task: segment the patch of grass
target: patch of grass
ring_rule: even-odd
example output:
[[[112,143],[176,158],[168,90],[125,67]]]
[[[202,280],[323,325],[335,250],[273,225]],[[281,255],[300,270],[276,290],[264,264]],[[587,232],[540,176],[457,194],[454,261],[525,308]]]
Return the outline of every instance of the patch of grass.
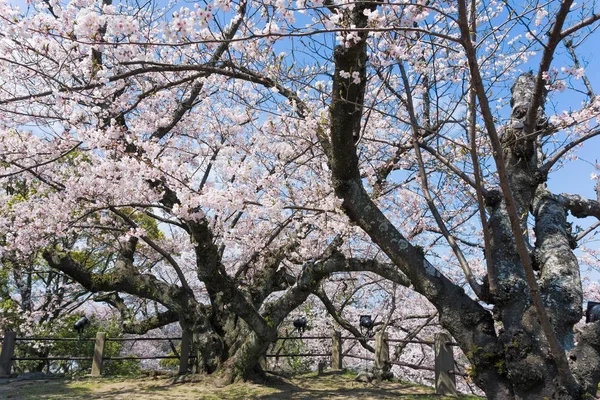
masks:
[[[218,390],[211,394],[202,394],[195,392],[199,394],[195,398],[206,400],[226,400],[249,399],[260,399],[266,396],[275,396],[282,392],[276,389],[270,388],[263,386],[252,387],[247,385],[240,384],[236,384]]]
[[[434,395],[434,388],[399,381],[370,384],[353,381],[357,374],[351,371],[333,371],[319,376],[315,373],[304,374],[287,379],[283,378],[270,378],[260,384],[252,383],[239,383],[221,387],[213,377],[198,377],[198,381],[172,385],[172,379],[164,378],[152,378],[124,379],[120,378],[90,379],[77,381],[65,380],[15,382],[0,386],[0,399],[31,400],[70,400],[79,399],[94,400],[98,399],[107,400],[127,399],[142,400],[242,400],[246,399],[261,400],[305,400],[328,399],[340,400],[345,399],[375,400],[394,399],[400,397],[404,400],[448,400],[457,398]],[[458,399],[469,400],[480,400],[477,396],[460,395]]]

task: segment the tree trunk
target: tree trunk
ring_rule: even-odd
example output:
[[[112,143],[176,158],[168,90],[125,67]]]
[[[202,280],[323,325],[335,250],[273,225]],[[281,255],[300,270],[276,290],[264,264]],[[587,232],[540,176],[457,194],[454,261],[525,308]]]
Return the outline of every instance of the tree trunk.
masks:
[[[360,41],[345,48],[339,45],[334,51],[335,69],[330,110],[330,142],[322,144],[328,153],[335,193],[343,200],[343,207],[348,217],[363,229],[370,237],[409,278],[415,290],[427,298],[439,311],[441,324],[452,334],[471,362],[473,379],[490,399],[581,399],[575,387],[569,395],[563,386],[570,384],[564,373],[559,376],[555,358],[560,360],[565,355],[552,353],[531,297],[539,289],[529,286],[504,197],[488,195],[488,207],[492,208],[489,222],[491,266],[497,281],[493,296],[494,318],[503,325],[497,335],[491,313],[484,310],[423,257],[396,229],[369,196],[363,185],[353,133],[361,122],[360,109],[354,105],[361,104],[365,82],[350,83],[341,71],[356,71],[361,78],[365,75],[367,50],[360,32]],[[518,77],[513,89],[513,113],[501,141],[505,167],[508,172],[508,184],[519,217],[520,229],[518,234],[523,236],[540,269],[539,292],[559,342],[566,350],[573,346],[573,326],[581,314],[581,288],[577,262],[569,246],[564,210],[541,191],[543,180],[538,168],[538,137],[546,133],[548,125],[541,107],[537,112],[535,133],[526,133],[524,127],[536,81],[530,73]],[[357,27],[365,26],[364,10],[373,4],[358,4],[346,17]],[[531,209],[536,220],[536,247],[529,243],[527,220]],[[594,357],[598,357],[598,349],[592,345],[590,351]],[[599,373],[595,370],[589,376]]]
[[[209,323],[207,318],[203,315],[201,309],[194,312],[189,312],[184,315],[180,315],[180,324],[183,330],[188,331],[192,339],[191,348],[191,353],[196,355],[196,359],[193,364],[195,373],[212,373],[218,370],[224,358],[224,341]]]
[[[222,376],[225,382],[230,383],[241,380],[246,380],[263,371],[259,364],[260,357],[265,354],[270,342],[260,338],[255,332],[250,332],[240,347],[232,354],[228,358],[225,362],[222,369]]]

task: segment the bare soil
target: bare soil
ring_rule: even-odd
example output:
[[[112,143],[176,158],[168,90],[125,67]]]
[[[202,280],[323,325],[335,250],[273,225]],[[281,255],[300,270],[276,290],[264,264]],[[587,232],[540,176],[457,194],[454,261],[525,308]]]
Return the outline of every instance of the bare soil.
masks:
[[[270,378],[262,382],[254,383],[238,383],[231,385],[221,385],[215,378],[197,377],[191,382],[174,384],[172,378],[158,377],[151,378],[121,379],[110,378],[77,380],[63,379],[32,381],[16,381],[0,385],[0,399],[35,400],[105,399],[110,400],[187,400],[195,399],[220,400],[254,399],[267,400],[357,399],[364,400],[396,399],[400,398],[404,400],[451,399],[435,395],[432,388],[400,382],[384,382],[377,384],[371,384],[354,381],[352,376],[335,374],[326,374],[322,376],[308,374],[289,379],[277,378]],[[471,396],[460,397],[466,399],[478,399]]]

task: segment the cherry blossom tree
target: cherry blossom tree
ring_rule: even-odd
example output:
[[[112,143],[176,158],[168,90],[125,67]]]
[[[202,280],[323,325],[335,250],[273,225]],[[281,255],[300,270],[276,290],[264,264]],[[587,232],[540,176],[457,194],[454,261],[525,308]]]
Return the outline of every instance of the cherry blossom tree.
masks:
[[[600,18],[591,5],[565,2],[529,3],[465,0],[443,2],[223,1],[186,6],[50,0],[30,2],[26,12],[1,2],[0,104],[3,204],[0,214],[3,254],[27,254],[38,250],[49,264],[119,310],[137,333],[175,321],[194,335],[200,368],[208,372],[223,369],[229,379],[249,376],[289,314],[314,294],[340,326],[346,327],[332,281],[367,271],[420,294],[436,308],[441,326],[450,332],[470,361],[472,379],[491,399],[578,398],[596,394],[600,373],[599,323],[574,328],[583,313],[582,267],[598,268],[593,239],[600,215],[599,199],[551,192],[547,180],[599,134],[597,99],[580,57]],[[88,265],[63,243],[66,238],[83,251],[105,247],[111,255],[103,265]],[[144,319],[130,307],[135,298],[157,305]],[[566,214],[579,218],[593,217],[596,221],[572,232]],[[555,95],[562,90],[574,93],[569,98]]]
[[[596,21],[596,15],[566,25],[572,3],[565,2],[550,9],[552,14],[543,41],[530,29],[529,36],[543,45],[537,71],[520,74],[512,87],[510,119],[501,127],[490,106],[490,94],[497,74],[482,72],[500,59],[483,56],[477,34],[511,34],[485,21],[495,15],[486,13],[482,22],[477,18],[478,4],[459,2],[448,10],[432,10],[427,6],[417,7],[421,14],[432,12],[451,21],[441,32],[438,24],[421,32],[420,23],[428,26],[429,20],[414,21],[405,40],[427,46],[432,38],[458,47],[452,79],[463,73],[469,84],[463,92],[467,106],[463,134],[464,152],[448,152],[449,142],[438,144],[449,135],[440,133],[439,116],[431,120],[429,91],[437,78],[429,76],[426,66],[420,65],[429,55],[416,62],[392,61],[398,72],[400,98],[410,127],[408,143],[412,145],[423,197],[431,215],[455,256],[472,291],[480,300],[494,305],[493,315],[501,327],[495,326],[493,316],[452,282],[406,239],[369,192],[361,174],[356,144],[364,125],[364,106],[368,60],[368,33],[363,31],[341,43],[334,51],[335,71],[333,81],[328,140],[322,139],[331,165],[334,186],[348,216],[366,231],[369,235],[409,278],[417,291],[427,297],[439,310],[441,323],[456,338],[476,369],[475,380],[490,398],[535,398],[557,396],[580,399],[584,391],[595,395],[598,373],[597,325],[593,324],[582,328],[575,346],[572,326],[581,319],[582,292],[578,262],[573,250],[576,240],[567,229],[567,210],[577,217],[597,216],[598,202],[575,195],[554,195],[545,184],[551,169],[571,148],[599,134],[592,124],[576,125],[581,131],[567,139],[567,145],[548,149],[545,139],[574,126],[548,121],[543,108],[547,89],[562,89],[548,74],[556,50],[561,41]],[[436,171],[427,171],[425,150],[472,188],[472,199],[477,202],[482,226],[488,275],[482,285],[473,277],[470,266],[432,194],[429,181]],[[377,11],[375,5],[365,4],[348,12],[347,19],[358,29],[369,26],[371,14]],[[493,188],[495,182],[485,182],[478,151],[487,144],[493,157],[492,172],[500,191]],[[596,119],[595,98],[590,98],[582,111],[587,121]],[[411,83],[416,81],[415,75],[409,75],[409,65],[418,72],[420,94]],[[528,219],[531,215],[536,242],[530,241]],[[465,173],[464,162],[470,155],[473,173]],[[515,53],[519,58],[526,57],[528,47]],[[461,155],[465,157],[461,169],[454,164]],[[437,143],[432,150],[427,139],[430,134]],[[448,115],[442,124],[452,123],[456,115]],[[359,73],[355,82],[347,72]],[[516,14],[534,12],[527,7]],[[494,13],[502,13],[502,5]]]
[[[399,284],[408,285],[406,278],[389,263],[369,256],[369,243],[353,257],[338,250],[355,228],[349,227],[324,176],[326,165],[312,162],[318,145],[297,135],[278,137],[272,121],[259,121],[251,112],[265,102],[265,96],[239,80],[225,78],[212,65],[230,51],[229,41],[201,46],[201,51],[162,46],[163,40],[180,40],[185,33],[197,34],[198,24],[205,30],[212,18],[211,6],[190,10],[182,9],[168,19],[161,18],[161,10],[96,3],[61,4],[33,2],[27,17],[5,4],[3,21],[5,65],[14,75],[3,78],[2,122],[3,166],[3,255],[25,256],[39,250],[48,264],[121,313],[126,332],[141,333],[176,321],[193,336],[199,369],[210,373],[222,368],[229,379],[249,376],[257,365],[258,358],[277,337],[277,329],[289,313],[320,287],[320,282],[336,272],[373,271]],[[138,56],[169,60],[174,67],[187,52],[209,68],[201,73],[135,66]],[[216,23],[201,35],[233,39],[249,11],[244,3],[236,5],[232,20],[222,28]],[[133,44],[136,39],[158,44],[149,53],[146,44]],[[108,41],[116,41],[118,47],[107,46]],[[225,13],[231,6],[221,4]]]

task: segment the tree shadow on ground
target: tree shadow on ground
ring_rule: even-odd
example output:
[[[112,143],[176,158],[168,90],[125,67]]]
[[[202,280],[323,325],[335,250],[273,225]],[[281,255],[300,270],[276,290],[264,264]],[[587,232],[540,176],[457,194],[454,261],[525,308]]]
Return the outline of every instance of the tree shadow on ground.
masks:
[[[448,397],[435,395],[433,389],[398,381],[390,382],[386,381],[372,384],[354,381],[354,375],[344,374],[338,371],[332,371],[319,376],[307,375],[286,379],[279,377],[270,377],[263,383],[272,388],[278,389],[277,393],[263,395],[257,398],[261,400],[287,399],[294,400],[339,399],[355,399],[368,400],[391,399],[415,400],[420,399],[444,399]]]
[[[18,400],[41,399],[53,400],[72,399],[86,399],[93,398],[93,393],[90,388],[82,387],[70,387],[65,380],[49,380],[12,382],[7,384],[0,385],[0,399],[13,399]]]

